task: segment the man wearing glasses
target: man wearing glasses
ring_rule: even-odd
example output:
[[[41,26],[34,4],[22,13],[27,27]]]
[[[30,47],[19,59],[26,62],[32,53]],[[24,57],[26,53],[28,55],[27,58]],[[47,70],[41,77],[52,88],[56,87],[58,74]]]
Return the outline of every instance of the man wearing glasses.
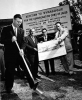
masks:
[[[49,76],[50,72],[49,71],[49,64],[50,62],[51,70],[51,74],[54,75],[55,75],[54,62],[54,58],[50,58],[52,59],[44,60],[44,63],[46,72],[46,76]],[[43,41],[44,42],[49,41],[50,40],[48,36],[48,33],[46,28],[43,28],[42,31],[42,35],[43,35],[41,42]]]

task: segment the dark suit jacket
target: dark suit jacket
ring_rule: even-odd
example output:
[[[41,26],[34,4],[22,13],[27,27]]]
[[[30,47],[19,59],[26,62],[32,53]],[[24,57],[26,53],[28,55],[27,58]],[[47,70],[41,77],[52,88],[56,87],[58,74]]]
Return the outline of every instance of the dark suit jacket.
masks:
[[[42,33],[41,35],[38,42],[42,42],[40,41],[45,42],[44,37],[44,35]],[[49,37],[48,33],[47,36],[47,41],[51,40]]]
[[[35,52],[34,48],[37,48],[37,40],[35,36],[35,44],[34,42],[30,36],[29,35],[25,37],[25,44],[27,52],[28,54],[28,52],[32,54],[33,55],[34,55],[36,51]]]
[[[1,34],[1,43],[4,44],[5,50],[4,51],[5,59],[9,61],[10,62],[14,61],[17,57],[17,56],[19,53],[18,49],[15,43],[16,42],[12,42],[12,36],[15,36],[15,33],[14,33],[12,25],[8,25],[10,26],[3,27]],[[24,46],[24,38],[23,40],[24,35],[24,31],[23,30],[19,28],[17,31],[17,41],[21,49],[22,48],[23,50]]]
[[[36,48],[37,48],[37,40],[35,36],[35,44],[33,41],[31,37],[31,35],[30,37],[29,35],[25,37],[25,53],[27,56],[27,57],[31,63],[34,63],[36,59],[37,62],[38,58],[38,52],[33,49]]]

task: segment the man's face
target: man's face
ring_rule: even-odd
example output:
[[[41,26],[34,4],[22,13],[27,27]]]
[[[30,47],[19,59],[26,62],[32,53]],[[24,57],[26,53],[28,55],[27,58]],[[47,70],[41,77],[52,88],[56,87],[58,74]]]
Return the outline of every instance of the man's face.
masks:
[[[61,30],[62,27],[59,22],[58,24],[57,22],[56,26],[57,30]]]
[[[14,19],[13,18],[13,22],[14,26],[18,28],[22,23],[22,19],[18,18]]]
[[[34,35],[35,33],[35,29],[33,29],[32,28],[31,35]]]
[[[47,30],[43,30],[43,34],[46,35],[47,34]]]

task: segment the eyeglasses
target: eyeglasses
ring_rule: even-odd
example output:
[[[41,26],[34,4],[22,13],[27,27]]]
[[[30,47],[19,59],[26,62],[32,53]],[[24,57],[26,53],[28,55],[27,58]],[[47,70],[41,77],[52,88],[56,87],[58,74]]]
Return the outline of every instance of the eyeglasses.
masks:
[[[61,27],[57,25],[56,25],[56,27]]]

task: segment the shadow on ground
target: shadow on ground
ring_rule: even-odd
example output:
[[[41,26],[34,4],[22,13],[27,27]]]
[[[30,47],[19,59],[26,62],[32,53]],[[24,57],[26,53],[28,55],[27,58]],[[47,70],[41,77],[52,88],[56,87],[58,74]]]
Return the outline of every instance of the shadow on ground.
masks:
[[[62,71],[59,71],[60,67],[57,71],[57,68],[56,71],[55,75],[51,75],[47,78],[46,76],[45,78],[45,73],[44,73],[40,71],[41,78],[42,76],[40,83],[39,81],[38,87],[42,92],[43,90],[43,94],[39,94],[31,89],[30,90],[29,85],[26,79],[22,78],[24,79],[18,78],[20,77],[15,77],[14,85],[12,90],[15,91],[11,94],[7,94],[5,91],[4,85],[4,81],[0,81],[0,100],[82,100],[82,69],[78,69],[74,70],[76,71],[76,74],[74,75],[70,75],[66,74]]]
[[[14,93],[10,94],[5,93],[4,87],[3,83],[4,85],[4,82],[0,82],[0,86],[1,92],[0,90],[1,96],[1,100],[82,100],[82,73],[81,71],[77,71],[79,72],[76,72],[76,75],[72,75],[70,76],[62,72],[59,72],[54,75],[55,76],[51,75],[48,77],[53,80],[54,80],[54,82],[44,78],[42,78],[40,84],[39,82],[38,88],[43,91],[43,94],[41,95],[33,91],[29,88],[29,86],[28,82],[24,79],[18,79],[20,78],[15,79],[14,85],[13,88]],[[42,74],[41,72],[40,74]]]

